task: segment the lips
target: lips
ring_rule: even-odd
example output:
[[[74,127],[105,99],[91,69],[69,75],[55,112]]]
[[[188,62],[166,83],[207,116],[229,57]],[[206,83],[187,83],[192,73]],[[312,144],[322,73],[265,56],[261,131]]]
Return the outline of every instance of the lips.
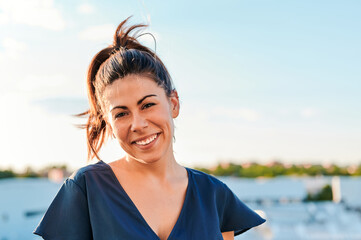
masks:
[[[134,144],[141,146],[145,146],[153,142],[158,138],[159,134],[160,133],[157,133],[150,135],[136,140],[131,143]]]

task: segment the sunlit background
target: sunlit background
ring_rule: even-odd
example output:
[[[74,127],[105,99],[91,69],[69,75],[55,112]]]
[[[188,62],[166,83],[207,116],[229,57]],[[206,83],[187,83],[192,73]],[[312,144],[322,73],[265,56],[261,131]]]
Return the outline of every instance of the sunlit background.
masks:
[[[0,101],[1,155],[0,168],[10,168],[20,171],[29,165],[36,169],[47,165],[66,164],[73,169],[86,165],[86,149],[85,132],[73,126],[85,120],[70,116],[88,109],[85,85],[85,75],[91,59],[97,52],[112,42],[112,36],[117,24],[132,14],[131,23],[149,23],[148,31],[156,37],[156,44],[148,35],[138,39],[156,51],[168,67],[180,95],[182,112],[176,122],[176,160],[187,166],[211,166],[221,162],[232,161],[238,163],[253,161],[263,163],[276,160],[286,163],[334,163],[344,165],[360,164],[361,158],[361,67],[360,1],[270,1],[266,0],[240,1],[158,1],[30,0],[0,0],[0,70],[1,74]],[[124,155],[115,142],[109,142],[100,155],[106,163]]]
[[[110,0],[106,1],[84,0],[0,0],[0,174],[0,240],[39,240],[32,233],[66,177],[74,170],[87,164],[86,133],[74,126],[86,121],[72,116],[86,110],[88,106],[85,85],[87,68],[93,56],[111,43],[116,26],[123,20],[132,15],[130,23],[144,23],[149,25],[148,31],[155,36],[156,42],[147,34],[138,40],[156,51],[169,69],[181,99],[181,114],[176,120],[176,134],[175,151],[177,161],[188,167],[200,167],[224,181],[238,197],[268,221],[264,224],[235,239],[270,240],[361,239],[361,67],[361,1],[308,0],[296,1],[283,0],[181,1]],[[114,140],[107,143],[100,155],[105,162],[112,162],[125,154]]]

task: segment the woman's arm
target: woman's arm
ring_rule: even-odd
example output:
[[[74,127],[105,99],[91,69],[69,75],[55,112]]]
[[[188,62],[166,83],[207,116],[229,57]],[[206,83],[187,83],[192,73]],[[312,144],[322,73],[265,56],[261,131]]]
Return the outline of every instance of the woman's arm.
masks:
[[[231,232],[223,232],[222,235],[224,240],[234,240],[234,231],[229,231]]]

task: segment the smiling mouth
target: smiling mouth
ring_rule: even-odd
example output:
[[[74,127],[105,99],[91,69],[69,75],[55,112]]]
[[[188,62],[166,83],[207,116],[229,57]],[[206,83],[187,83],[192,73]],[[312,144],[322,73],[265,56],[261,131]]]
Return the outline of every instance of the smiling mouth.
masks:
[[[137,141],[135,141],[132,143],[139,145],[144,146],[149,144],[155,140],[156,140],[159,135],[157,132],[156,134],[154,134],[145,139]]]

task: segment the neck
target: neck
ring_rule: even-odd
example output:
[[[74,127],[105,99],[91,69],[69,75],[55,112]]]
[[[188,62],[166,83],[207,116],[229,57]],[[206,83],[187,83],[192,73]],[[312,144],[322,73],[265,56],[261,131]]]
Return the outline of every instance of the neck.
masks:
[[[134,173],[139,173],[143,175],[144,176],[149,176],[153,175],[158,177],[161,178],[165,178],[170,175],[173,175],[180,166],[173,157],[173,158],[166,159],[162,160],[161,159],[155,162],[147,163],[139,159],[135,159],[130,156],[126,156],[123,161],[123,165],[125,168],[127,170]]]
[[[145,178],[149,177],[156,178],[161,181],[173,179],[175,177],[179,176],[179,173],[183,171],[183,167],[179,165],[176,161],[171,146],[167,154],[161,158],[151,162],[147,162],[140,159],[135,158],[129,155],[127,155],[119,161],[120,167],[128,172],[132,172],[132,175],[136,174]]]

